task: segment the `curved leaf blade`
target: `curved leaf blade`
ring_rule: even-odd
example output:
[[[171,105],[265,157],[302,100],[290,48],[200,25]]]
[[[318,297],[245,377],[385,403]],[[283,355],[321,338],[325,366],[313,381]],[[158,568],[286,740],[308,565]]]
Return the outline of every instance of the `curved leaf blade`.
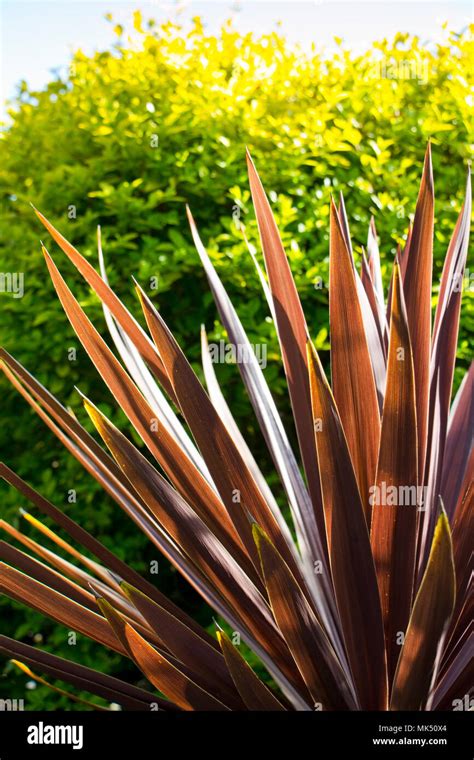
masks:
[[[256,675],[251,668],[237,650],[228,637],[223,631],[217,631],[217,637],[228,669],[231,675],[236,687],[246,706],[249,710],[262,711],[279,711],[284,710],[282,705],[260,679]]]
[[[421,475],[424,471],[427,441],[431,340],[431,301],[434,217],[434,188],[431,159],[431,148],[428,144],[412,230],[406,248],[401,265],[401,269],[403,276],[404,290],[413,354],[417,402],[418,448],[418,471]]]
[[[55,678],[70,683],[80,689],[88,691],[110,701],[120,703],[126,710],[151,710],[153,705],[158,705],[160,710],[175,710],[179,709],[171,702],[166,701],[152,693],[111,676],[65,659],[0,634],[0,653],[9,657],[15,657]]]
[[[417,453],[416,402],[412,353],[399,269],[396,263],[394,273],[386,391],[382,416],[381,437],[376,480],[371,498],[372,504],[371,542],[376,571],[384,623],[389,681],[393,676],[400,652],[398,641],[399,633],[405,633],[410,614],[414,580],[417,531],[418,490]]]
[[[429,401],[427,428],[426,461],[424,480],[426,487],[426,511],[423,515],[423,520],[420,550],[420,568],[427,556],[436,518],[436,507],[440,494],[440,486],[447,431],[458,336],[463,281],[468,247],[471,215],[471,185],[469,172],[466,187],[465,200],[450,243],[444,265],[441,282],[440,295],[436,312],[431,354]]]
[[[223,711],[227,709],[222,703],[197,685],[169,661],[163,654],[159,652],[140,635],[110,604],[106,599],[99,597],[97,603],[120,644],[129,654],[150,682],[176,704],[184,710],[202,710]]]
[[[254,524],[253,531],[274,616],[303,678],[314,701],[321,704],[323,709],[347,709],[354,704],[351,688],[339,663],[331,645],[290,570],[266,534],[258,525]]]
[[[367,522],[370,526],[369,488],[374,484],[380,435],[380,414],[374,378],[353,265],[336,207],[332,200],[330,215],[330,285],[329,292],[332,388],[347,441]]]
[[[273,301],[276,325],[298,438],[302,458],[320,537],[324,539],[324,521],[321,498],[321,489],[317,471],[315,467],[316,455],[311,426],[311,406],[305,349],[307,330],[305,318],[286,254],[267,198],[261,182],[250,155],[247,150],[247,163],[250,187],[258,225],[269,283]],[[322,547],[327,558],[327,549],[323,543]]]
[[[196,674],[196,682],[219,699],[224,704],[234,709],[241,709],[242,705],[235,691],[232,681],[229,676],[223,657],[217,650],[205,642],[176,618],[137,589],[126,583],[121,583],[121,588],[127,597],[150,625],[166,649]]]
[[[427,566],[415,600],[406,635],[395,675],[391,701],[391,710],[418,710],[423,709],[429,694],[441,645],[451,618],[454,606],[456,581],[450,529],[446,513],[442,510],[437,522]]]
[[[374,564],[371,551],[369,534],[353,466],[337,407],[316,350],[309,339],[308,344],[308,356],[314,427],[319,469],[321,478],[333,583],[345,641],[348,658],[362,709],[385,709],[387,697],[387,680],[383,622]]]

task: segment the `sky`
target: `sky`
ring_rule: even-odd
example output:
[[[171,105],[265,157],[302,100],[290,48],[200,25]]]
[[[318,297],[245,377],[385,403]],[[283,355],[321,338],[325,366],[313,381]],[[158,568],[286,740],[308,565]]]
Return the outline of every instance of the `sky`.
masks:
[[[418,34],[423,41],[435,41],[443,37],[442,22],[448,22],[449,28],[459,31],[472,22],[474,3],[467,0],[428,0],[387,2],[383,0],[288,0],[281,2],[266,0],[219,0],[176,2],[113,0],[0,0],[0,94],[2,110],[5,99],[14,96],[19,81],[25,79],[30,86],[36,89],[42,88],[50,78],[53,70],[66,68],[73,50],[79,48],[88,53],[109,48],[114,40],[110,23],[105,20],[106,13],[112,13],[115,22],[130,26],[133,11],[140,8],[144,18],[153,17],[157,22],[171,18],[187,23],[195,15],[201,16],[208,31],[216,31],[226,19],[232,16],[235,26],[242,31],[267,32],[276,29],[278,21],[289,40],[308,46],[312,43],[330,50],[334,36],[342,37],[347,45],[356,50],[362,49],[375,40],[393,36],[398,30]]]

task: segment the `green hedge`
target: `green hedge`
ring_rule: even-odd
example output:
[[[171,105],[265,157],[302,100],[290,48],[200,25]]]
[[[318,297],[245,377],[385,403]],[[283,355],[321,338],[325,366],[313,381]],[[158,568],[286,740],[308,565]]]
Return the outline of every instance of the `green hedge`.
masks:
[[[426,50],[417,39],[400,34],[356,56],[340,44],[330,59],[296,49],[275,34],[258,38],[224,27],[218,36],[207,36],[198,19],[188,35],[172,24],[144,29],[137,13],[133,42],[116,26],[112,49],[89,57],[77,51],[65,78],[54,78],[42,92],[32,92],[22,83],[2,133],[0,171],[1,223],[0,272],[24,272],[26,290],[22,299],[1,292],[1,342],[84,421],[75,384],[123,425],[123,419],[68,324],[47,275],[38,242],[43,233],[29,205],[30,200],[95,264],[96,260],[95,227],[101,223],[111,285],[138,314],[130,277],[134,274],[145,287],[158,275],[159,288],[151,294],[195,366],[199,365],[199,326],[204,321],[213,340],[224,338],[185,220],[185,201],[190,205],[208,249],[237,306],[252,343],[269,343],[269,365],[265,371],[285,420],[290,415],[274,333],[252,263],[234,219],[236,210],[260,256],[246,177],[245,146],[249,146],[275,210],[312,331],[323,354],[327,349],[327,292],[314,286],[317,277],[327,280],[329,195],[344,191],[357,258],[365,242],[371,213],[375,216],[384,262],[391,263],[397,244],[403,240],[414,209],[426,143],[432,139],[436,195],[435,284],[461,203],[472,134],[472,35],[451,34],[447,43]],[[63,449],[2,378],[3,409],[0,442],[3,458],[31,483],[139,570],[145,572],[155,551]],[[8,602],[8,632],[29,641],[36,635],[42,636],[41,646],[116,673],[129,666],[83,639],[72,653],[64,629]],[[235,367],[217,368],[237,420],[252,442],[265,472],[271,469]],[[175,574],[164,567],[159,576],[160,587],[206,623],[211,614]],[[100,305],[56,248],[44,239],[97,326],[106,334]],[[474,298],[468,291],[464,296],[457,383],[466,364],[474,326]],[[30,694],[27,706],[66,706],[66,701],[40,688]],[[2,487],[3,515],[18,525],[16,492]],[[77,490],[77,504],[68,504],[66,495],[71,487]],[[24,675],[15,680],[18,697],[23,693]],[[68,361],[68,348],[77,347],[77,361]],[[11,697],[11,686],[0,685]]]

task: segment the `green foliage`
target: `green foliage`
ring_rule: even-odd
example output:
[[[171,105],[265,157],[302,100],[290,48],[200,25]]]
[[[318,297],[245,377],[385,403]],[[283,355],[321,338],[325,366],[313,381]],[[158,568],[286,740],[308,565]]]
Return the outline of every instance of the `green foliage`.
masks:
[[[415,205],[426,142],[431,138],[437,194],[434,283],[438,283],[443,260],[461,203],[472,134],[472,34],[450,34],[448,43],[425,49],[418,39],[401,34],[356,56],[340,45],[330,58],[296,49],[276,34],[256,38],[225,27],[218,36],[206,36],[198,19],[188,35],[171,23],[145,33],[136,15],[134,44],[115,26],[117,41],[110,50],[89,57],[77,50],[65,79],[56,78],[41,92],[31,92],[23,83],[2,133],[0,172],[1,219],[0,272],[24,272],[24,298],[1,292],[1,342],[53,392],[85,420],[73,387],[75,383],[118,423],[123,422],[66,319],[47,276],[38,241],[40,228],[28,204],[31,200],[91,261],[96,262],[95,226],[100,223],[111,285],[128,305],[135,308],[131,272],[149,292],[195,365],[200,361],[199,324],[205,322],[212,340],[225,339],[186,224],[185,201],[189,204],[210,253],[237,307],[252,343],[269,343],[267,377],[285,418],[290,420],[274,331],[238,221],[259,253],[256,226],[250,207],[244,153],[248,145],[274,207],[306,314],[320,349],[327,348],[327,289],[316,284],[327,281],[329,195],[344,192],[357,258],[365,242],[371,213],[375,216],[383,263],[392,261],[398,243],[403,242]],[[146,541],[40,423],[6,382],[1,381],[4,421],[0,434],[2,457],[33,485],[142,573],[156,556]],[[233,411],[264,470],[269,469],[264,448],[234,367],[217,367]],[[69,656],[66,632],[17,606],[9,607],[12,635],[29,640],[40,631],[54,652]],[[160,588],[205,622],[211,618],[186,585],[160,562]],[[467,362],[474,326],[474,295],[464,292],[457,383]],[[91,319],[106,334],[101,307],[61,257],[61,267],[76,283]],[[83,640],[80,661],[117,673],[117,659]],[[17,494],[3,488],[5,518],[16,520]],[[68,490],[77,490],[77,503],[67,503]],[[64,706],[60,698],[52,694],[47,704]],[[77,348],[77,360],[69,362],[68,349]]]

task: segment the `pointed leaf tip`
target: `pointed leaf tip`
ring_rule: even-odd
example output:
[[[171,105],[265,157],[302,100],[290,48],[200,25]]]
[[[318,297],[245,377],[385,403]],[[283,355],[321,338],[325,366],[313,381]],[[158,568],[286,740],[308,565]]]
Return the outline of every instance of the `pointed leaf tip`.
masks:
[[[252,534],[256,545],[258,550],[260,551],[260,547],[261,545],[262,539],[267,538],[264,532],[258,524],[257,522],[252,522]]]
[[[104,430],[103,420],[103,416],[99,409],[85,396],[82,396],[83,405],[94,425],[102,436],[102,430]]]
[[[432,142],[428,141],[427,147],[425,155],[424,164],[423,174],[426,180],[430,190],[432,193],[434,190],[434,183],[432,161],[431,143]]]
[[[93,584],[89,582],[88,585],[89,587],[91,592],[96,599],[96,600],[100,600],[104,599],[104,596],[95,588]]]

